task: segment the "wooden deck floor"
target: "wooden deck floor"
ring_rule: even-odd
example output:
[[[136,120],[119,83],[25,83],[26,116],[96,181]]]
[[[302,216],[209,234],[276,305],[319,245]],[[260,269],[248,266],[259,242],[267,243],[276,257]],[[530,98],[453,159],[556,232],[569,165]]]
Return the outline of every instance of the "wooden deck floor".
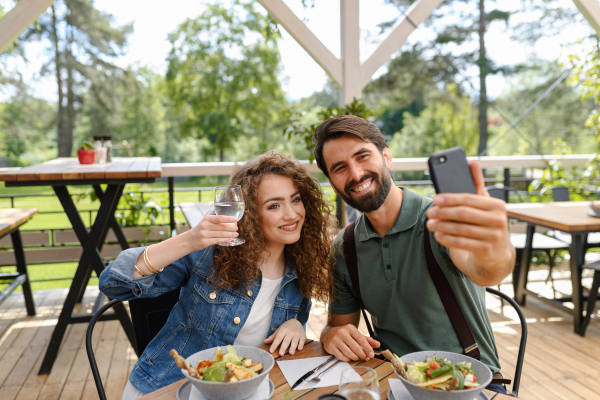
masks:
[[[66,294],[66,290],[36,291],[35,298],[38,314],[33,318],[26,315],[22,293],[14,293],[0,307],[0,400],[55,400],[89,400],[98,398],[86,355],[84,339],[87,324],[70,325],[51,374],[38,376],[37,372]],[[571,316],[534,299],[528,299],[527,307],[523,309],[528,321],[529,336],[519,398],[525,399],[587,399],[600,399],[600,314],[598,308],[584,338],[573,333]],[[118,400],[127,381],[128,374],[136,361],[136,357],[117,321],[97,323],[93,339],[98,361],[109,400]],[[520,326],[511,306],[506,306],[500,311],[500,302],[489,295],[488,306],[504,373],[512,378],[520,334]],[[327,317],[324,305],[314,305],[307,328],[308,338],[317,339]],[[531,272],[532,289],[552,294],[551,289],[543,282],[548,271],[540,270]],[[558,271],[556,286],[560,291],[569,292],[568,273]],[[98,293],[97,288],[88,287],[81,309],[91,311],[90,304]],[[511,285],[506,284],[501,288],[510,293]],[[589,285],[589,278],[583,281]]]

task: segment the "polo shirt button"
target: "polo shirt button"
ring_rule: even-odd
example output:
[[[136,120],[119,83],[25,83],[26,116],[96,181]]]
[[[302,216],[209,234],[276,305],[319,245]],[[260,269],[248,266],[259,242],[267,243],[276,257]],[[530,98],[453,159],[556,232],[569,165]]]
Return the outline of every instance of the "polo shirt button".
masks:
[[[252,290],[248,290],[247,293],[247,294],[250,298],[253,294]]]
[[[391,265],[388,264],[386,267],[388,270],[391,270]]]
[[[276,327],[275,329],[273,326],[272,331],[276,331]]]
[[[239,317],[235,317],[233,321],[236,325],[240,323],[240,321],[241,321]]]
[[[209,294],[209,298],[213,300],[216,298],[216,294],[217,293],[213,292]]]
[[[386,243],[382,246],[385,248],[388,248],[389,245]]]

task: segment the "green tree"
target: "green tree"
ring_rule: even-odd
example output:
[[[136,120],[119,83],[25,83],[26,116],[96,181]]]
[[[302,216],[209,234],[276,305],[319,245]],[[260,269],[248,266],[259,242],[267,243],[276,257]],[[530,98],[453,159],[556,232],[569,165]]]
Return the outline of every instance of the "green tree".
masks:
[[[443,59],[448,66],[449,71],[464,74],[468,68],[475,66],[478,70],[479,81],[478,96],[478,115],[479,137],[478,153],[482,153],[487,148],[488,134],[488,108],[487,77],[494,74],[510,72],[509,68],[505,66],[499,66],[487,56],[485,36],[491,24],[497,21],[507,23],[511,13],[500,9],[496,7],[496,1],[476,0],[448,0],[432,13],[431,24],[436,25],[436,38],[431,42],[439,57]],[[387,0],[404,10],[416,0]],[[452,21],[448,23],[440,21]]]
[[[314,160],[314,145],[312,138],[316,128],[321,122],[329,118],[342,115],[354,115],[366,119],[375,120],[375,115],[374,111],[361,101],[355,98],[353,102],[343,107],[337,106],[330,106],[326,108],[318,107],[313,108],[310,112],[301,111],[296,104],[291,107],[282,111],[282,119],[283,133],[288,140],[299,139],[304,143],[305,150],[305,154],[311,162]]]
[[[51,5],[48,11],[42,14],[38,22],[22,35],[21,40],[25,42],[39,40],[47,43],[52,57],[42,66],[42,75],[53,74],[56,80],[58,97],[56,125],[59,156],[72,156],[74,134],[78,116],[85,100],[87,104],[89,122],[92,133],[110,133],[110,126],[106,125],[113,115],[116,102],[113,96],[115,87],[121,86],[128,73],[113,64],[114,59],[123,53],[128,35],[132,30],[131,24],[120,27],[113,27],[113,16],[94,8],[94,0],[58,0]]]
[[[502,115],[495,109],[490,111],[490,132],[496,137],[502,137],[491,149],[491,155],[536,154],[555,154],[557,139],[567,144],[574,153],[589,153],[594,141],[585,125],[585,120],[594,107],[592,100],[579,101],[578,89],[568,85],[564,81],[557,86],[528,114],[512,130],[508,121],[514,121],[550,87],[563,72],[564,67],[555,62],[532,60],[523,71],[516,75],[510,92],[493,101],[502,112]]]
[[[475,117],[476,111],[468,96],[460,95],[456,85],[449,85],[445,101],[436,103],[426,107],[417,117],[405,111],[404,118],[404,127],[388,143],[391,153],[393,157],[424,157],[433,152],[456,146],[460,146],[464,148],[468,155],[476,155],[478,140],[478,125]]]
[[[211,145],[203,150],[208,154],[218,154],[219,160],[225,160],[225,151],[232,148],[237,139],[243,136],[261,135],[272,126],[277,119],[279,107],[286,102],[278,77],[280,66],[280,57],[276,42],[278,35],[272,29],[271,20],[256,10],[253,4],[234,0],[232,8],[212,4],[199,18],[186,20],[175,32],[169,35],[172,48],[168,57],[167,86],[169,96],[174,103],[176,112],[182,116],[181,135],[199,138],[207,138]]]
[[[7,157],[11,166],[25,166],[44,161],[52,157],[56,150],[55,139],[55,132],[52,127],[55,121],[54,105],[44,100],[34,98],[28,92],[26,87],[22,84],[14,87],[14,94],[5,102],[0,104],[0,157]]]

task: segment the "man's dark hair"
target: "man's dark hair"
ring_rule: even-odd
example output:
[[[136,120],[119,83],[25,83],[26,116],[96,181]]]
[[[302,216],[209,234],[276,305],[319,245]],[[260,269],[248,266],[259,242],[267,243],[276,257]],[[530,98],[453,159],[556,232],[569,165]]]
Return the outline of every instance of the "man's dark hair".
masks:
[[[321,123],[316,129],[312,139],[315,145],[314,152],[316,162],[318,166],[325,175],[329,178],[329,173],[327,169],[323,155],[323,146],[327,141],[339,138],[344,134],[349,134],[364,142],[373,143],[378,149],[382,153],[387,146],[382,134],[375,124],[365,119],[351,115],[344,115],[330,118]]]

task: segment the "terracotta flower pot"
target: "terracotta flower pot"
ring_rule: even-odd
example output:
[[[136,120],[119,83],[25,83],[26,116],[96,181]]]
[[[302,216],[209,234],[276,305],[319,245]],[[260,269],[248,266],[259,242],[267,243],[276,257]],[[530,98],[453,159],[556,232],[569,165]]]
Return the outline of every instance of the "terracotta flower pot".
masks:
[[[79,150],[78,149],[77,154],[80,164],[93,164],[95,159],[95,150]]]

